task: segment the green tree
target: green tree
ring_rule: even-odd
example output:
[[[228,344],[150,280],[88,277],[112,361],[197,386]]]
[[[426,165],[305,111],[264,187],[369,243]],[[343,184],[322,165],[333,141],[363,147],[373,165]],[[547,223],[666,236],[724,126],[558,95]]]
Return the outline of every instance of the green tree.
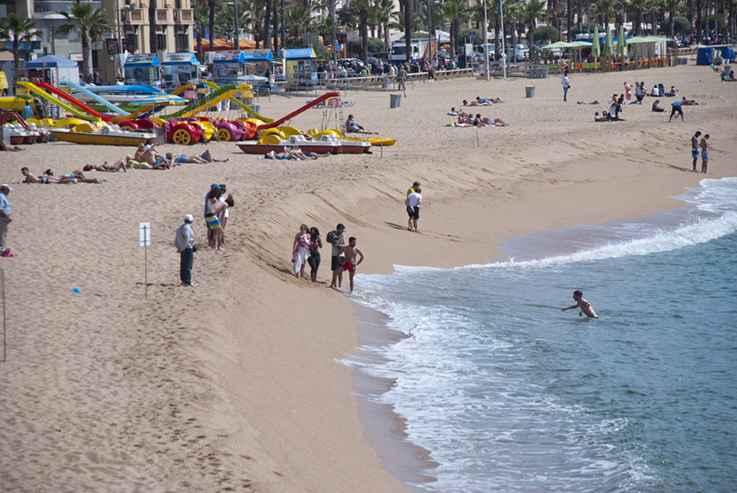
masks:
[[[686,7],[682,0],[661,0],[659,7],[662,12],[667,12],[669,15],[669,27],[668,31],[670,37],[673,37],[675,33],[675,22],[676,14],[685,13]]]
[[[599,23],[605,28],[610,21],[617,7],[615,0],[598,0],[595,5],[591,12],[599,17]]]
[[[197,56],[200,63],[204,63],[204,57],[202,41],[202,35],[208,20],[209,10],[207,4],[203,2],[200,2],[195,5],[193,14],[194,22],[194,27],[196,34],[196,46]]]
[[[450,23],[450,48],[451,46],[450,56],[451,60],[456,60],[456,50],[459,45],[459,40],[458,42],[460,27],[461,23],[470,19],[471,12],[465,6],[461,0],[449,0],[442,6],[444,18]]]
[[[13,65],[14,77],[13,84],[17,83],[20,66],[20,56],[19,52],[20,48],[20,44],[26,42],[30,44],[33,37],[42,37],[42,32],[35,29],[35,22],[29,19],[22,19],[14,13],[10,13],[7,18],[0,20],[0,38],[12,42]]]
[[[313,26],[312,5],[289,4],[285,6],[284,18],[285,24],[289,30],[289,37],[293,40],[299,40],[302,34],[310,30]]]
[[[543,0],[529,0],[527,4],[523,8],[522,14],[524,21],[528,23],[527,39],[531,57],[533,55],[534,45],[534,33],[537,21],[543,14],[545,10],[545,4]]]
[[[635,35],[638,36],[641,34],[642,12],[648,9],[650,4],[649,0],[630,0],[626,8],[630,13],[634,15],[633,26]]]
[[[83,55],[83,59],[81,69],[81,73],[85,75],[92,75],[91,71],[90,56],[90,41],[96,39],[105,33],[113,30],[113,29],[106,17],[105,11],[101,9],[94,9],[89,1],[74,0],[68,11],[61,11],[57,12],[70,22],[59,27],[57,33],[63,34],[67,35],[73,31],[80,30]]]
[[[379,23],[380,29],[379,37],[383,37],[385,46],[385,51],[390,51],[391,49],[390,35],[389,30],[393,12],[393,4],[392,0],[375,0],[372,10],[375,14],[377,22]]]

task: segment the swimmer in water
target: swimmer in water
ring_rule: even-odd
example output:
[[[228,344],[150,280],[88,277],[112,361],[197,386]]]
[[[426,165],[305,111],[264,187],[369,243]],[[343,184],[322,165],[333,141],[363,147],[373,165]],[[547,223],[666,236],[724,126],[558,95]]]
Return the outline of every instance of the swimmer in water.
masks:
[[[582,291],[578,290],[573,293],[573,298],[577,303],[571,306],[562,309],[561,311],[565,311],[569,309],[580,308],[579,316],[581,316],[585,313],[587,317],[592,318],[598,318],[591,305],[588,301],[584,299],[582,295]]]

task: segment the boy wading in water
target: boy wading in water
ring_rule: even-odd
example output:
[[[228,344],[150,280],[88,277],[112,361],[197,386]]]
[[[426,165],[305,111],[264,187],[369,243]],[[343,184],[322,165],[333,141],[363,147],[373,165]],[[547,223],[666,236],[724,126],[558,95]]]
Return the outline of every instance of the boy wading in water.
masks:
[[[364,256],[360,249],[356,245],[357,239],[354,237],[349,237],[349,246],[345,246],[340,249],[340,253],[345,254],[346,261],[339,267],[338,271],[341,275],[343,271],[349,271],[350,287],[350,291],[352,292],[354,288],[354,277],[357,266],[364,260]],[[357,257],[360,257],[357,262]]]
[[[561,311],[565,311],[569,309],[580,308],[579,316],[586,314],[587,317],[592,318],[598,318],[591,305],[588,301],[584,299],[582,295],[582,291],[578,290],[573,293],[573,298],[577,303],[571,306],[561,309]]]

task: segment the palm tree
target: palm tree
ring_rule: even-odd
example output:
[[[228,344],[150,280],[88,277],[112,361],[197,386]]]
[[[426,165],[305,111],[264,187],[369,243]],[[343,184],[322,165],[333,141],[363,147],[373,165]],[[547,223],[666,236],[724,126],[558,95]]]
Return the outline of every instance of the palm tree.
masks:
[[[523,8],[522,12],[524,21],[528,23],[529,27],[528,28],[527,38],[529,47],[529,53],[531,57],[534,50],[534,30],[536,27],[536,21],[542,16],[545,9],[545,4],[544,0],[530,0]]]
[[[573,0],[568,0],[567,5],[567,38],[570,43],[572,40],[573,14]]]
[[[73,31],[79,30],[81,34],[83,57],[81,73],[85,75],[92,75],[91,71],[90,56],[90,40],[95,39],[107,32],[114,31],[106,17],[104,9],[93,9],[92,5],[89,1],[74,0],[68,11],[61,11],[57,12],[70,22],[59,27],[56,33],[63,34],[68,34]]]
[[[639,36],[641,32],[641,26],[643,9],[644,10],[648,9],[649,5],[649,0],[629,0],[629,4],[627,6],[627,10],[634,14],[634,20],[633,24],[635,35]]]
[[[22,19],[14,13],[10,13],[7,18],[0,21],[0,39],[8,40],[12,42],[13,65],[14,77],[13,84],[17,83],[20,66],[20,53],[19,55],[20,44],[26,42],[30,44],[32,38],[37,37],[42,37],[43,32],[35,29],[35,22],[29,19]]]
[[[157,23],[157,0],[149,0],[148,14],[149,20],[149,49],[150,53],[157,53],[158,49],[158,41],[156,29]]]
[[[702,4],[702,0],[696,0],[696,10],[697,14],[696,27],[696,33],[698,42],[701,43],[703,42],[702,17],[702,11],[703,9]]]
[[[215,37],[214,33],[215,27],[215,16],[216,0],[208,0],[209,15],[208,30],[209,39],[210,45],[210,51],[214,51],[214,41]]]
[[[616,4],[614,0],[598,0],[594,6],[591,12],[599,16],[599,23],[606,28],[611,18],[614,14],[616,8]]]
[[[200,2],[195,6],[193,15],[195,27],[194,28],[197,34],[196,41],[196,47],[198,60],[202,63],[204,62],[202,40],[202,34],[208,19],[209,9],[205,2]]]
[[[285,8],[284,17],[285,24],[289,30],[290,38],[294,39],[298,39],[301,34],[311,29],[313,24],[312,9],[312,4],[305,5],[289,3]]]
[[[368,24],[369,10],[371,6],[370,0],[353,0],[357,5],[360,23],[359,34],[361,36],[362,48],[362,59],[365,67],[368,67]]]
[[[444,17],[450,22],[450,44],[451,48],[450,55],[451,60],[456,60],[456,49],[458,45],[458,41],[461,22],[467,21],[470,17],[470,12],[460,0],[449,0],[442,6]]]
[[[404,20],[405,28],[404,26],[405,40],[406,58],[406,62],[410,62],[412,53],[411,48],[411,14],[410,10],[411,0],[404,0],[403,4],[404,6]]]
[[[391,50],[391,45],[389,31],[389,25],[392,18],[393,10],[393,4],[392,0],[376,0],[374,6],[373,10],[376,14],[376,18],[380,26],[380,35],[383,34],[386,52]]]

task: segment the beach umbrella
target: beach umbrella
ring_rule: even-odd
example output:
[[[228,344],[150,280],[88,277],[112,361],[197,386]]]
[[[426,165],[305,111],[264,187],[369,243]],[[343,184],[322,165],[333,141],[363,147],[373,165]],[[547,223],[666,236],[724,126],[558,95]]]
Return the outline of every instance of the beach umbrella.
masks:
[[[604,50],[603,52],[605,57],[610,57],[614,54],[614,50],[612,34],[608,24],[606,34]]]
[[[624,27],[620,26],[619,28],[617,44],[617,53],[621,56],[625,56],[627,53],[627,43],[624,32]]]
[[[592,43],[592,50],[591,52],[592,56],[596,57],[600,57],[601,53],[601,48],[599,34],[598,26],[594,28],[594,31]]]

